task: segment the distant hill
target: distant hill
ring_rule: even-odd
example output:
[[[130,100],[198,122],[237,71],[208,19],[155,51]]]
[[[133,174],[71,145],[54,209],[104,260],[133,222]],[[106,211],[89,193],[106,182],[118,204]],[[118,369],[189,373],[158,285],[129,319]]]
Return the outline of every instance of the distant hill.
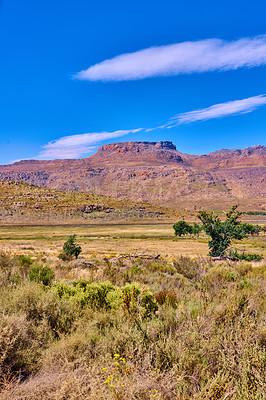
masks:
[[[266,191],[265,179],[266,157],[266,147],[259,145],[243,149],[227,150],[223,149],[201,156],[185,154],[178,151],[173,143],[168,141],[159,142],[128,142],[108,144],[99,148],[96,154],[83,159],[42,161],[34,160],[26,160],[7,165],[0,166],[0,180],[20,180],[32,184],[55,189],[80,191],[137,201],[147,202],[168,207],[192,209],[196,206],[211,209],[221,209],[228,208],[232,204],[238,203],[245,210],[262,210],[266,208],[265,195]]]
[[[133,222],[143,223],[166,222],[173,221],[183,216],[189,216],[185,212],[179,213],[169,209],[144,203],[136,203],[123,199],[115,199],[105,196],[73,191],[61,191],[32,185],[19,181],[3,180],[0,184],[0,224],[31,225],[41,225],[64,224],[68,225],[77,224],[100,224]]]

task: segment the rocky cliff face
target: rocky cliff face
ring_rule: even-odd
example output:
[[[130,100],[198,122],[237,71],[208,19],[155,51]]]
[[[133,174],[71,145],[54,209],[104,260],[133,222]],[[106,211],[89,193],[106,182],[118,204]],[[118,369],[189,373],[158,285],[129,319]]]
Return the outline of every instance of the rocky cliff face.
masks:
[[[266,167],[266,146],[257,145],[249,148],[241,149],[225,150],[225,149],[216,151],[196,158],[193,163],[193,166],[200,168],[208,169],[212,169],[247,168],[256,168],[260,167],[262,168]]]
[[[177,151],[173,142],[128,142],[111,144],[100,147],[97,153],[87,158],[79,160],[23,161],[0,167],[0,180],[9,179],[15,179],[42,186],[66,190],[79,190],[103,194],[118,198],[122,197],[136,201],[142,201],[174,207],[190,208],[199,205],[207,208],[222,207],[226,204],[233,203],[239,203],[249,209],[263,209],[265,205],[265,178],[266,146],[255,146],[240,150],[221,150],[205,155],[199,156],[184,154]]]
[[[161,141],[159,142],[131,142],[117,143],[101,146],[96,154],[88,158],[92,163],[99,160],[106,163],[114,165],[121,164],[125,165],[129,164],[148,165],[159,165],[167,163],[184,163],[180,153],[176,150],[176,146],[172,142],[166,141]]]

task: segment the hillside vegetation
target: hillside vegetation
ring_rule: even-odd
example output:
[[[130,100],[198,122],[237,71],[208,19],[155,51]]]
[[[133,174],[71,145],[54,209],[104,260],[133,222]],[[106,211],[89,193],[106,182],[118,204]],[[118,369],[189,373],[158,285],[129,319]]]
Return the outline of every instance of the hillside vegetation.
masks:
[[[166,208],[74,191],[62,191],[39,187],[15,181],[3,181],[0,185],[0,309],[0,400],[227,400],[265,400],[266,337],[265,328],[265,261],[213,261],[207,255],[209,238],[203,230],[175,238],[172,222],[188,219],[191,223],[196,220],[196,212],[172,211]],[[266,255],[265,230],[258,235],[231,236],[232,244],[252,254]],[[241,220],[263,225],[266,216],[254,214],[242,215]],[[217,212],[207,214],[223,228],[226,214]]]
[[[34,257],[0,252],[0,355],[0,399],[62,400],[118,399],[122,400],[139,399],[181,400],[194,399],[217,400],[227,399],[238,400],[265,399],[265,290],[265,262],[212,263],[209,259],[182,257],[168,259],[154,259],[150,256],[94,258],[87,258],[74,261],[58,261],[52,264],[41,255]],[[73,280],[71,272],[75,267],[85,278]]]
[[[21,180],[30,184],[62,190],[72,190],[111,196],[118,199],[127,199],[131,201],[147,202],[169,208],[193,210],[195,204],[209,210],[215,209],[222,210],[231,208],[233,204],[238,204],[246,211],[265,211],[265,184],[266,146],[258,145],[244,149],[222,150],[200,156],[185,154],[178,151],[173,143],[168,141],[158,142],[129,142],[115,143],[101,146],[95,154],[83,159],[41,160],[26,160],[7,165],[0,166],[0,180]]]
[[[138,203],[122,199],[114,199],[106,196],[89,193],[84,193],[76,191],[61,191],[27,184],[21,181],[7,181],[5,180],[0,182],[0,224],[67,224],[76,223],[83,224],[112,222],[140,221],[162,221],[172,219],[179,216],[180,212],[146,203]],[[189,214],[183,211],[184,216]]]

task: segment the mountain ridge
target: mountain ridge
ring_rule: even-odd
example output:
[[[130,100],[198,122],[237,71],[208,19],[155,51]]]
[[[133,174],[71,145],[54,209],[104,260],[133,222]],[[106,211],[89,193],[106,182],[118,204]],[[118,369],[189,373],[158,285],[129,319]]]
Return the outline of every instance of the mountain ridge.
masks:
[[[123,142],[113,143],[101,146],[95,154],[82,159],[34,160],[24,160],[11,164],[0,166],[0,180],[21,180],[31,184],[63,190],[77,190],[103,194],[113,197],[153,203],[175,208],[192,208],[196,203],[210,208],[214,204],[221,206],[231,202],[244,204],[246,208],[255,207],[263,210],[265,206],[265,184],[266,146],[257,145],[243,149],[223,149],[203,155],[194,155],[184,154],[178,151],[173,143],[169,141],[159,142]]]

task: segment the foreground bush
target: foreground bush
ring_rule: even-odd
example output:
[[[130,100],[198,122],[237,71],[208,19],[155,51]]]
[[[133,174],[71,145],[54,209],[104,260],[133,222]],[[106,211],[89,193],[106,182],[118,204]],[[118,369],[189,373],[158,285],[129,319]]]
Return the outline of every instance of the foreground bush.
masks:
[[[46,286],[51,286],[52,282],[53,281],[55,276],[53,271],[50,267],[46,266],[42,266],[37,264],[35,266],[34,264],[29,272],[29,280],[39,282]]]
[[[263,400],[265,387],[265,349],[266,339],[263,323],[265,308],[264,281],[265,265],[245,262],[216,264],[202,259],[194,260],[182,257],[169,263],[160,261],[139,261],[116,267],[116,284],[101,280],[107,264],[98,262],[99,272],[94,281],[82,279],[70,282],[58,282],[48,286],[26,279],[6,281],[0,293],[0,370],[1,400],[12,399],[50,400],[77,399],[127,400],[134,399],[184,400],[191,399],[220,400]],[[7,271],[10,264],[5,260],[4,264]],[[136,282],[124,282],[133,278]]]
[[[87,306],[94,309],[101,310],[113,309],[114,310],[121,308],[130,315],[138,313],[144,317],[149,316],[157,311],[158,307],[155,299],[153,299],[153,294],[145,287],[140,288],[138,284],[127,285],[121,288],[113,285],[108,282],[91,283],[90,281],[82,280],[74,281],[72,285],[64,283],[58,283],[53,286],[61,299],[68,299],[75,302],[83,308]]]

